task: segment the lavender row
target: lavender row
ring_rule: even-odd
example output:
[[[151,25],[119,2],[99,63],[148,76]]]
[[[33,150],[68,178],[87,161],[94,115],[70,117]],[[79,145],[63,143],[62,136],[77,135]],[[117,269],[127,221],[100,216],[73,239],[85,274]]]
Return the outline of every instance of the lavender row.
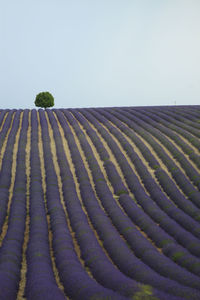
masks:
[[[191,230],[196,236],[199,236],[199,230],[198,223],[194,222],[193,219],[182,213],[182,211],[175,207],[172,202],[167,199],[165,195],[159,190],[156,184],[152,179],[146,168],[142,163],[140,159],[136,156],[134,156],[134,150],[130,146],[129,142],[125,142],[124,138],[117,129],[111,126],[113,125],[107,124],[110,132],[112,132],[121,143],[129,155],[145,184],[145,185],[150,192],[152,196],[152,198],[156,198],[156,201],[158,205],[173,217],[181,224],[183,224],[186,228]],[[104,162],[104,167],[106,168],[107,174],[115,188],[117,175],[119,176],[114,168],[113,164],[109,161]],[[111,139],[107,135],[107,141],[111,146],[115,153],[116,153],[117,144],[112,146]],[[104,134],[104,138],[106,138],[106,134],[101,127],[101,133]],[[77,118],[81,120],[77,113],[73,112]],[[116,155],[116,156],[118,162],[122,160]],[[119,178],[116,183],[119,184],[120,180]],[[123,193],[127,193],[126,192],[123,188]],[[198,253],[198,251],[196,248],[195,252]],[[122,163],[122,165],[126,164],[126,162]],[[194,240],[198,243],[200,241]],[[136,183],[137,179],[134,179]],[[162,215],[162,210],[161,213]]]
[[[161,190],[157,184],[153,179],[151,175],[141,160],[135,152],[129,143],[119,131],[109,123],[107,123],[107,126],[112,133],[120,142],[126,152],[129,156],[136,168],[146,188],[152,197],[156,202],[167,214],[173,218],[184,227],[195,235],[195,236],[200,237],[200,226],[192,218],[188,216],[180,210],[163,194]],[[185,198],[176,187],[170,179],[168,175],[162,169],[158,167],[158,162],[156,165],[156,175],[163,189],[175,199],[175,202],[181,203],[187,214],[188,206],[191,210],[192,217],[195,217],[197,221],[200,221],[200,211]],[[101,109],[100,113],[113,121],[115,118],[110,117],[110,114]],[[130,129],[126,127],[125,133],[129,132],[129,136],[133,139],[134,135]],[[173,190],[176,193],[171,194]],[[141,148],[141,144],[139,144],[140,150]],[[118,121],[118,125],[121,127]],[[161,172],[163,174],[160,176]]]
[[[198,127],[196,128],[200,128],[199,127],[197,122],[199,121],[199,106],[195,106],[191,107],[187,106],[187,107],[181,109],[178,107],[172,107],[174,108],[169,107],[165,110],[168,115],[174,116],[174,113],[177,113],[177,117],[175,117],[175,120],[180,120],[178,121],[183,122],[183,124],[192,125],[192,126],[197,125]],[[160,107],[158,107],[158,111],[160,111]]]
[[[177,187],[174,182],[168,175],[161,167],[159,163],[146,146],[137,136],[132,129],[126,126],[115,117],[111,114],[104,110],[100,112],[103,115],[114,124],[127,136],[128,136],[139,149],[151,168],[155,170],[155,174],[160,185],[165,192],[176,204],[180,208],[187,214],[188,214],[193,218],[198,221],[200,220],[200,210],[189,200],[183,195]],[[121,144],[127,153],[134,163],[134,158],[132,157],[134,152],[132,147],[130,146],[128,142],[121,139],[118,131],[114,128],[107,122],[107,126],[109,126],[109,129],[115,137],[121,140]],[[196,233],[196,224],[194,230]]]
[[[178,264],[182,266],[198,276],[200,275],[200,264],[199,260],[195,257],[190,255],[184,248],[176,243],[173,238],[166,233],[161,227],[156,225],[148,215],[140,209],[133,199],[128,195],[121,195],[118,200],[119,202],[133,222],[137,224],[155,243],[158,247],[162,249],[162,253],[170,258]]]
[[[200,136],[198,123],[194,122],[197,120],[193,121],[191,120],[192,123],[190,125],[186,124],[185,123],[185,119],[181,117],[181,116],[177,114],[179,113],[169,112],[167,110],[167,117],[171,116],[173,119],[173,124],[174,124],[184,129],[189,132],[195,136],[199,138]],[[164,113],[166,112],[165,110],[163,111],[159,109],[158,111],[164,112]],[[197,127],[196,129],[194,125],[198,126]],[[188,114],[187,117],[188,119]]]
[[[82,125],[86,131],[87,135],[89,136],[98,152],[99,155],[102,161],[104,161],[104,167],[106,170],[108,177],[111,179],[115,194],[118,196],[123,193],[128,194],[128,190],[127,189],[123,183],[115,168],[115,167],[110,160],[109,154],[108,153],[106,149],[96,133],[91,127],[87,120],[75,109],[71,110],[70,110],[76,118]],[[88,154],[86,157],[90,157]]]
[[[47,200],[47,205],[50,216],[51,227],[53,234],[53,247],[57,268],[66,293],[71,299],[89,299],[93,297],[99,298],[118,299],[125,299],[125,297],[119,295],[110,290],[103,287],[96,283],[93,279],[89,277],[87,273],[81,264],[74,249],[72,238],[68,226],[63,208],[61,203],[57,178],[53,165],[52,155],[50,149],[50,139],[45,114],[41,109],[39,111],[42,130],[42,135],[44,151],[44,155],[46,175],[47,193],[46,192]]]
[[[116,194],[119,195],[124,193],[128,193],[127,189],[126,188],[123,184],[119,175],[112,162],[108,160],[104,161],[104,166],[106,170],[109,179],[112,184]],[[152,234],[151,234],[155,229],[155,234],[153,234],[153,240],[160,248],[161,246],[161,240],[171,240],[171,242],[175,243],[174,239],[172,238],[153,222],[151,222],[151,227],[149,232],[150,234],[151,239],[152,238]],[[103,145],[99,139],[99,143],[97,143],[97,137],[96,133],[95,133],[87,122],[85,118],[75,110],[70,110],[74,115],[79,122],[87,129],[87,133],[91,138],[93,142],[93,138],[95,138],[94,141],[96,144],[97,152],[99,148],[101,151],[103,146]],[[195,260],[196,264],[194,268],[194,264],[190,264],[189,269],[191,271],[198,275],[200,275],[199,260],[192,256],[183,248],[177,245],[177,251],[179,251],[179,253],[181,248],[182,248],[182,256],[184,256],[185,256],[185,259],[190,257],[190,260],[194,262]],[[122,135],[121,137],[118,131],[116,136],[123,145],[125,145],[125,141],[124,140],[119,138],[120,136],[122,139]],[[185,263],[184,262],[183,257],[179,263],[185,267]],[[142,171],[142,173],[145,167],[139,164],[138,166]],[[91,160],[91,154],[86,154],[86,151],[85,153],[87,158],[88,156]],[[112,126],[109,127],[110,133],[112,130]],[[113,128],[115,133],[117,129]],[[139,210],[140,210],[142,214],[143,212],[140,208]],[[174,251],[176,247],[174,244]],[[81,136],[81,142],[83,138]],[[147,178],[149,174],[146,174]],[[199,225],[197,224],[193,224],[193,226],[195,225]],[[96,169],[95,167],[95,172],[97,172]],[[134,161],[136,164],[136,159]],[[162,232],[162,237],[159,233],[161,234]],[[172,260],[173,258],[175,256],[172,256]],[[169,251],[166,252],[169,254]],[[193,221],[192,218],[191,221]],[[87,152],[87,147],[86,150]],[[179,216],[180,218],[180,213]],[[149,219],[148,215],[147,216]],[[189,225],[190,227],[190,222]]]
[[[80,185],[82,196],[85,202],[87,200],[86,206],[88,214],[90,217],[93,225],[99,234],[100,237],[103,242],[105,248],[109,255],[120,270],[129,276],[137,280],[164,290],[167,293],[167,289],[170,293],[183,296],[182,289],[183,288],[179,289],[179,284],[171,280],[157,274],[140,260],[134,256],[111,224],[108,218],[99,206],[97,200],[95,201],[95,196],[90,185],[88,176],[84,169],[84,165],[82,159],[78,159],[78,156],[80,156],[79,152],[76,148],[76,146],[68,130],[66,137],[69,142],[70,148],[76,169],[76,174],[78,178]],[[106,197],[108,204],[111,203],[109,197]],[[168,289],[169,285],[172,285],[171,289],[169,290]],[[175,285],[177,285],[177,289],[173,290]],[[62,111],[66,114],[66,109]],[[73,151],[75,151],[74,158],[73,157]],[[63,127],[65,130],[67,125]],[[123,226],[123,221],[121,225]]]
[[[167,127],[177,132],[183,136],[185,138],[195,147],[199,150],[199,145],[200,143],[197,137],[196,137],[192,134],[186,130],[175,124],[174,123],[178,118],[175,119],[167,114],[166,116],[166,110],[165,113],[158,111],[156,111],[156,115],[155,117],[155,113],[153,110],[149,109],[148,112],[153,113],[153,118],[159,120],[159,122],[166,126]],[[191,122],[187,125],[191,125],[193,127],[197,126],[198,129],[200,129],[200,124],[190,121]],[[190,154],[189,152],[188,150],[188,154]]]
[[[91,109],[93,113],[96,117],[96,119],[90,115],[89,116],[85,109],[81,111],[91,122],[95,122],[95,126],[106,140],[109,145],[119,164],[123,173],[129,188],[136,197],[136,198],[139,203],[147,213],[151,215],[152,218],[162,226],[164,230],[168,232],[171,235],[180,243],[192,253],[197,256],[199,256],[199,240],[197,239],[184,229],[178,224],[173,220],[166,215],[166,213],[161,210],[156,204],[145,192],[137,177],[121,152],[118,148],[116,143],[111,139],[111,137],[101,126],[96,120],[97,119],[101,120],[105,123],[104,119],[103,119],[102,115],[95,113],[95,111]]]
[[[200,144],[200,143],[199,139],[190,133],[186,130],[174,124],[176,120],[168,115],[164,114],[163,112],[157,111],[156,110],[156,115],[154,110],[150,109],[146,110],[142,110],[139,112],[146,115],[145,120],[150,123],[153,127],[155,127],[168,136],[174,140],[183,150],[198,167],[200,166],[200,160],[199,155],[195,154],[193,149],[178,136],[174,131],[178,132],[181,135],[185,138],[199,150]],[[132,111],[133,113],[133,110],[129,110]]]
[[[41,169],[38,145],[38,123],[36,110],[32,110],[31,115],[31,142],[30,165],[30,196],[29,213],[30,217],[29,234],[29,239],[26,252],[27,258],[27,268],[26,281],[25,296],[28,300],[57,299],[63,300],[67,299],[58,287],[54,276],[50,254],[48,235],[48,226],[46,218],[46,212],[44,200],[44,194],[42,184]]]
[[[158,129],[162,132],[167,136],[174,140],[175,143],[181,147],[184,153],[188,155],[191,160],[198,166],[196,167],[200,167],[200,156],[196,154],[192,148],[179,137],[173,130],[177,131],[180,134],[189,141],[194,144],[198,150],[200,147],[200,141],[192,135],[186,131],[175,125],[173,125],[172,121],[170,122],[165,120],[161,117],[159,117],[159,113],[156,114],[142,109],[141,113],[148,117],[147,122],[154,127]]]
[[[0,175],[0,232],[2,231],[2,227],[5,220],[6,215],[7,211],[7,207],[9,196],[9,190],[11,182],[12,161],[13,153],[13,149],[15,141],[15,138],[19,125],[21,110],[17,111],[15,116],[14,119],[13,125],[9,135],[6,147],[4,156],[3,157],[1,170]]]
[[[23,245],[25,228],[26,212],[26,174],[24,166],[25,166],[25,149],[24,144],[26,144],[27,137],[28,119],[28,110],[23,111],[23,118],[19,141],[17,157],[16,173],[13,193],[8,222],[8,227],[7,232],[2,243],[0,251],[0,297],[2,300],[6,299],[12,300],[16,299],[19,285],[20,278],[20,274],[22,258],[22,249]],[[9,147],[13,147],[12,143]]]
[[[81,253],[87,267],[89,267],[95,279],[104,286],[130,297],[134,294],[142,290],[142,286],[126,276],[117,269],[108,258],[102,249],[95,236],[88,222],[77,195],[72,175],[70,171],[69,165],[63,149],[60,134],[55,120],[52,114],[48,111],[49,118],[54,132],[54,138],[57,146],[58,160],[61,172],[61,177],[63,180],[63,193],[66,200],[65,202],[73,229],[76,234],[77,240],[81,249]],[[89,183],[89,179],[87,173],[84,169],[84,167],[80,157],[78,165],[80,170],[76,170],[78,178],[80,181],[80,189],[83,199],[85,207],[87,210],[92,222],[95,217],[95,212],[98,210],[97,214],[100,220],[104,215],[98,207],[93,191],[88,189],[87,182]],[[71,150],[72,160],[76,162],[80,153],[76,150],[76,145],[71,132],[67,126],[66,121],[61,112],[54,110],[63,129]],[[91,244],[91,248],[87,246]]]
[[[122,114],[119,113],[114,111],[109,111],[120,120],[126,123],[130,128],[134,130],[140,135],[149,143],[160,158],[167,167],[171,174],[174,179],[178,185],[188,197],[196,206],[200,207],[199,199],[200,195],[200,192],[196,190],[189,180],[188,179],[179,168],[168,155],[168,154],[164,152],[162,147],[153,138],[142,126],[138,126],[137,123],[144,124],[137,117],[137,122],[135,122],[133,116],[125,112]],[[126,117],[127,114],[130,117]]]
[[[7,113],[9,114],[6,117],[5,121],[3,125],[3,127],[0,133],[0,153],[1,151],[5,137],[7,133],[10,126],[11,121],[13,113],[12,111]],[[0,116],[0,127],[4,119],[6,114],[6,110],[2,112]]]
[[[145,129],[158,139],[169,151],[172,154],[173,158],[177,160],[185,171],[187,175],[194,184],[200,189],[200,177],[199,173],[190,163],[187,159],[186,156],[181,153],[176,146],[167,139],[159,130],[154,127],[149,123],[151,119],[146,117],[142,114],[138,113],[134,113],[134,115],[130,113],[123,112],[127,117],[134,121]]]
[[[9,111],[9,109],[3,109],[5,110],[1,110],[0,115],[0,127],[1,127],[5,117],[6,113],[10,112]]]
[[[183,284],[189,285],[197,288],[198,284],[193,285],[194,282],[192,278],[186,282],[185,278],[189,279],[191,273],[188,272],[179,267],[173,262],[168,258],[160,254],[154,246],[147,240],[143,236],[136,228],[130,220],[122,211],[116,203],[112,196],[111,192],[108,188],[106,183],[103,179],[103,175],[101,172],[97,162],[90,147],[90,146],[82,133],[78,127],[78,125],[74,119],[72,119],[71,115],[66,112],[66,116],[76,132],[76,133],[79,138],[81,134],[80,142],[85,153],[86,157],[89,157],[88,161],[92,174],[95,184],[96,191],[107,213],[110,217],[113,223],[122,236],[123,235],[137,256],[148,265],[153,269],[154,269],[161,275],[170,277],[170,278],[178,281]],[[184,272],[186,273],[183,280],[181,277]],[[174,267],[176,270],[176,276],[174,276]],[[197,276],[197,282],[200,280]]]

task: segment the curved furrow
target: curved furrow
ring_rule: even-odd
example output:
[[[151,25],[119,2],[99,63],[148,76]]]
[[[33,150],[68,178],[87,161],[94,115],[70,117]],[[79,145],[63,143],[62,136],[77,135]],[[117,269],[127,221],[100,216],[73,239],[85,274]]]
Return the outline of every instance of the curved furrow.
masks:
[[[47,223],[43,189],[42,184],[41,167],[38,143],[39,143],[37,114],[35,110],[32,110],[31,117],[31,136],[30,170],[29,174],[30,178],[30,200],[28,204],[30,219],[29,230],[30,228],[30,235],[27,247],[27,274],[25,292],[25,297],[28,299],[66,299],[62,293],[58,288],[56,282],[53,272],[52,261],[51,261],[48,237],[50,229]]]
[[[138,226],[142,225],[141,229],[153,240],[157,247],[162,248],[164,254],[165,254],[175,261],[175,253],[179,252],[179,256],[176,260],[181,265],[187,268],[192,272],[200,276],[200,267],[199,260],[192,256],[182,247],[176,244],[175,240],[153,222],[138,206],[137,212],[133,218],[133,213],[131,216],[132,221]],[[114,164],[110,161],[108,156],[103,156],[104,162],[104,166],[106,170],[109,179],[113,186],[116,196],[120,196],[122,194],[127,194],[129,193],[127,188],[121,180],[123,173],[119,174],[119,173],[115,167],[115,160]],[[94,143],[97,150],[99,154],[104,153],[105,149],[100,137],[97,135],[88,122],[82,115],[75,110],[70,110],[79,122],[83,125],[86,130],[87,134],[91,139]],[[147,219],[145,220],[145,224],[141,224],[140,220],[145,218],[145,214]],[[122,206],[130,217],[130,215],[124,207],[124,204]],[[141,215],[141,219],[135,217]],[[173,252],[168,250],[173,248]],[[166,243],[162,242],[164,241],[169,241]],[[119,198],[119,204],[121,198]],[[171,245],[165,245],[169,243]],[[132,204],[135,206],[135,203]],[[180,254],[181,250],[181,256]]]
[[[6,117],[8,113],[8,110],[5,110],[1,112],[0,115],[0,131],[1,131],[5,121]]]
[[[192,160],[198,164],[198,159],[200,150],[200,143],[199,139],[192,134],[180,127],[174,124],[174,119],[167,116],[164,113],[156,111],[156,114],[153,109],[150,109],[146,110],[142,110],[142,112],[149,115],[155,121],[160,125],[161,124],[165,126],[166,127],[165,132],[170,132],[170,130],[176,133],[174,134],[170,133],[175,142],[179,144],[182,148],[183,150],[190,158]],[[196,159],[196,155],[197,153],[197,157]]]
[[[193,147],[189,142],[190,139],[194,140],[194,136],[193,136],[182,129],[181,128],[177,129],[176,130],[177,126],[172,125],[172,123],[168,121],[166,121],[159,117],[158,114],[153,113],[146,110],[142,110],[141,113],[147,117],[148,117],[148,122],[163,133],[169,138],[172,143],[175,143],[176,147],[185,154],[187,158],[193,167],[197,169],[200,167],[200,157],[199,153],[200,145],[200,141],[196,138],[195,137],[196,144],[196,148]],[[179,135],[173,131],[174,126],[176,131],[183,135],[181,136]],[[188,136],[189,136],[189,141],[184,138]]]
[[[165,111],[168,113],[171,113],[176,112],[177,114],[177,120],[179,120],[184,123],[187,123],[188,119],[195,122],[197,121],[198,122],[200,114],[199,113],[199,106],[195,106],[191,107],[189,106],[183,107],[179,107],[173,106],[173,108],[169,106]],[[160,107],[157,108],[160,109]]]
[[[200,191],[200,175],[198,171],[194,168],[183,154],[179,150],[170,140],[166,138],[166,136],[157,129],[150,124],[149,123],[149,118],[148,118],[143,115],[139,113],[134,112],[134,115],[132,112],[132,114],[128,112],[123,112],[124,116],[125,115],[132,120],[133,120],[147,131],[161,143],[163,151],[166,150],[168,151],[168,155],[174,159],[175,159],[177,167],[180,169],[190,182],[193,183]]]
[[[1,171],[2,162],[6,147],[8,139],[8,137],[13,125],[14,115],[15,117],[15,112],[13,112],[11,111],[7,116],[5,121],[4,124],[2,131],[0,133],[0,169]]]
[[[2,111],[0,115],[0,134],[5,123],[7,117],[10,111],[9,109],[6,109]],[[13,110],[10,112],[12,113],[15,111]]]
[[[180,243],[185,247],[192,253],[197,256],[199,256],[199,240],[192,235],[192,234],[185,230],[178,224],[173,220],[168,217],[152,200],[145,192],[143,188],[138,180],[136,175],[133,172],[129,165],[123,157],[117,147],[116,143],[110,138],[108,134],[96,120],[96,119],[92,118],[101,134],[103,134],[112,149],[113,153],[118,157],[118,161],[120,164],[125,176],[127,182],[129,187],[136,197],[137,201],[140,203],[144,210],[147,210],[147,213],[158,223]],[[81,112],[85,115],[87,114],[87,118],[91,119],[91,115],[89,115],[85,110]],[[96,115],[96,118],[102,118],[102,115]]]
[[[38,131],[38,140],[39,158],[41,167],[40,168],[42,180],[42,191],[46,216],[48,231],[49,248],[50,252],[50,256],[53,269],[53,272],[55,277],[56,283],[61,290],[64,291],[64,288],[61,282],[56,265],[55,260],[53,249],[52,233],[50,221],[50,216],[48,212],[46,194],[46,175],[44,159],[44,155],[42,139],[42,133],[40,120],[39,116],[39,112],[37,111]]]
[[[30,197],[29,199],[30,187],[30,146],[31,138],[30,140],[31,126],[31,112],[29,111],[26,113],[28,114],[27,118],[28,120],[27,131],[27,135],[26,140],[27,140],[25,148],[25,162],[26,182],[26,212],[25,225],[24,236],[24,240],[22,248],[22,256],[21,271],[20,278],[19,287],[17,295],[17,299],[22,300],[20,299],[24,299],[26,280],[27,265],[26,254],[27,246],[29,238],[29,225],[30,221],[29,208],[29,203]],[[22,145],[25,145],[25,141],[24,139],[24,144]]]
[[[110,110],[111,113],[126,124],[132,129],[134,130],[148,142],[152,147],[157,154],[158,156],[167,167],[172,176],[177,184],[180,188],[196,206],[200,207],[199,198],[200,193],[196,189],[193,185],[184,174],[171,158],[165,150],[156,139],[151,136],[141,125],[140,127],[141,123],[140,121],[137,117],[137,122],[135,122],[135,118],[132,118],[132,115],[128,114],[130,118],[124,116],[128,113],[121,114],[117,112],[113,111],[111,112]],[[140,125],[136,125],[139,121]],[[131,121],[131,119],[134,119],[134,120]]]
[[[71,116],[65,112],[67,118],[73,127],[77,135],[80,139],[81,146],[82,146],[85,153],[86,157],[90,157],[88,161],[94,180],[97,193],[107,213],[110,217],[113,223],[116,227],[122,236],[123,235],[137,256],[153,269],[154,269],[160,274],[174,279],[176,281],[178,276],[180,281],[183,285],[184,279],[181,282],[181,276],[184,272],[189,273],[185,277],[189,278],[191,274],[185,270],[177,266],[176,264],[166,257],[160,254],[154,246],[148,241],[143,236],[135,227],[129,219],[122,211],[117,204],[109,190],[103,178],[104,178],[102,173],[88,143],[84,138],[84,134],[80,130],[75,120],[71,118]],[[191,280],[191,284],[188,280],[188,285],[193,286],[193,280]],[[175,267],[177,273],[175,277]],[[198,284],[194,285],[197,289]],[[197,283],[199,279],[197,276]],[[101,181],[98,180],[101,178]],[[179,272],[179,276],[177,275]]]
[[[91,129],[86,132],[84,128],[81,124],[83,122],[79,122],[81,114],[77,114],[73,109],[73,116],[75,113],[76,119],[79,118],[78,123],[80,128],[85,134],[84,138],[86,139],[90,146],[93,153],[92,154],[98,162],[99,169],[102,173],[108,188],[112,194],[115,199],[118,199],[119,195],[124,193],[129,194],[133,196],[126,183],[122,172],[111,150],[108,146],[106,148],[106,142],[102,143],[100,134],[99,137],[94,131],[94,127],[92,132]],[[145,237],[145,239],[149,239],[150,243],[154,244],[155,247],[160,251],[160,250],[148,236],[137,227],[137,228]],[[92,158],[89,152],[88,154],[85,154],[86,160],[89,164],[94,162],[89,162]],[[105,157],[101,160],[102,153],[107,153]],[[120,205],[118,201],[115,202],[121,208],[119,209],[123,209]],[[92,139],[89,139],[90,133],[92,133]],[[91,142],[94,141],[95,145],[96,146]],[[92,181],[96,182],[95,179]],[[115,171],[115,174],[112,172]],[[114,161],[114,166],[113,164]]]
[[[191,162],[188,161],[187,164],[185,161],[185,169],[186,169],[189,171],[186,173],[190,174],[193,179],[193,182],[195,182],[197,186],[198,185],[200,181],[199,169]],[[175,141],[169,141],[169,145],[171,143],[172,147],[173,145],[172,149],[175,160],[177,158],[175,157],[180,157],[181,161],[183,161],[185,156],[185,153],[180,149],[179,148],[174,142]],[[200,221],[200,220],[199,216],[196,216],[196,220]],[[165,135],[165,143],[167,143],[167,138]],[[141,116],[139,117],[142,119],[145,117]],[[179,152],[177,155],[176,150],[180,151]],[[151,123],[149,120],[146,120],[146,122],[150,122]],[[199,192],[196,196],[196,199],[198,194],[200,195],[200,193]],[[179,167],[182,172],[183,169]],[[155,127],[156,127],[155,123],[154,126]],[[198,158],[197,155],[196,158]],[[169,194],[168,192],[167,194]],[[169,189],[168,190],[169,192]],[[194,191],[195,193],[195,190]],[[200,231],[199,232],[200,234]]]
[[[20,122],[20,117],[21,111],[17,111],[15,115],[11,130],[9,134],[8,139],[6,146],[5,153],[3,157],[1,168],[0,177],[0,231],[1,235],[0,240],[0,246],[2,241],[2,240],[5,235],[7,228],[8,217],[13,189],[15,177],[16,161],[16,152],[18,145],[18,139],[20,130],[19,126]]]
[[[89,183],[87,179],[87,173],[85,173],[84,166],[81,159],[78,159],[79,154],[78,150],[76,153],[76,145],[71,136],[69,129],[66,131],[67,124],[63,127],[66,132],[66,136],[67,140],[71,143],[71,147],[72,159],[73,157],[73,152],[75,155],[75,164],[77,171],[76,173],[79,179],[80,187],[82,186],[82,195],[85,202],[87,207],[88,212],[95,227],[101,238],[104,242],[104,246],[108,252],[110,256],[116,265],[126,274],[131,277],[156,287],[162,288],[166,288],[166,284],[172,284],[172,281],[163,278],[154,272],[150,268],[135,257],[126,245],[124,241],[116,231],[114,226],[112,226],[109,220],[105,214],[101,210],[98,205],[98,201],[95,201],[95,197],[92,198],[92,190]],[[176,292],[173,288],[169,291],[173,294],[175,292],[180,296],[181,295],[177,293],[183,292],[176,290]],[[107,195],[106,199],[111,205],[111,200]],[[157,280],[155,280],[155,276],[159,278],[159,285]],[[89,192],[90,188],[90,196],[87,196]],[[164,280],[168,281],[164,284]],[[67,112],[63,110],[64,114]],[[178,283],[173,282],[174,285]],[[85,186],[88,189],[84,189]],[[89,197],[89,203],[87,203]],[[84,195],[84,191],[85,193],[85,198]]]
[[[105,168],[107,173],[109,172],[109,165],[114,164],[116,170],[119,175],[120,179],[118,181],[117,177],[116,180],[112,182],[113,186],[113,190],[112,191],[115,195],[117,197],[121,194],[125,193],[133,195],[132,194],[128,186],[127,185],[122,172],[118,163],[110,148],[109,148],[107,144],[102,138],[95,127],[82,115],[75,109],[70,109],[70,111],[74,116],[78,122],[80,127],[84,131],[85,135],[85,137],[90,145],[92,149],[94,154],[97,153],[95,156],[99,163],[101,168],[101,170],[104,174],[104,177],[107,178],[107,176],[104,170]],[[110,186],[109,181],[108,184],[109,188]]]
[[[93,297],[101,299],[108,297],[115,299],[124,299],[126,298],[112,291],[101,286],[92,279],[83,268],[74,249],[72,238],[68,226],[65,213],[60,198],[57,175],[56,174],[51,151],[51,144],[49,135],[48,126],[44,111],[39,110],[41,126],[42,128],[42,136],[44,151],[44,155],[46,175],[47,189],[46,193],[48,210],[50,215],[51,226],[53,234],[53,246],[56,263],[65,291],[65,293],[74,299],[89,299]]]
[[[167,112],[167,115],[165,111],[165,110],[158,109],[159,112],[163,113],[163,118],[165,114],[167,116],[164,118],[170,119],[168,118],[172,119],[173,124],[174,124],[184,129],[195,136],[195,137],[199,138],[200,136],[198,123],[196,123],[196,120],[194,121],[191,120],[192,124],[191,125],[185,124],[185,118],[180,117],[177,112],[177,114],[176,114],[173,112]],[[195,128],[194,124],[196,124],[198,128]],[[192,115],[187,115],[187,119],[190,116]]]
[[[107,123],[110,131],[114,134],[116,138],[120,140],[120,136],[119,131],[123,133],[126,138],[127,139],[121,138],[121,143],[127,153],[132,158],[133,164],[137,156],[133,154],[136,152],[143,163],[148,162],[148,166],[146,163],[145,165],[150,173],[159,184],[161,188],[170,198],[173,202],[187,214],[188,214],[193,218],[198,221],[200,221],[200,211],[191,201],[187,199],[184,195],[177,187],[170,174],[151,147],[149,150],[148,146],[143,139],[138,137],[136,133],[115,117],[109,113],[104,111],[100,113],[105,116],[112,124]],[[116,127],[112,130],[112,126]],[[196,231],[196,224],[194,229]],[[140,172],[140,166],[139,169]]]
[[[169,179],[173,179],[168,171],[165,166],[151,147],[148,150],[148,146],[142,138],[138,138],[137,134],[123,123],[122,123],[113,116],[108,114],[109,113],[104,111],[106,110],[100,112],[107,118],[116,124],[118,124],[118,129],[122,131],[135,143],[140,150],[142,154],[148,162],[150,167],[154,173],[155,170],[156,175],[161,173],[160,172],[162,171],[162,176],[160,179],[157,175],[157,179],[160,184],[160,185],[167,195],[175,199],[172,200],[183,209],[185,205],[185,212],[190,214],[197,220],[199,220],[199,209],[196,209],[196,213],[195,211],[195,207],[196,206],[192,205],[191,201],[187,201],[176,187],[175,182],[174,184],[172,180]],[[187,206],[191,206],[191,212],[190,210],[187,212],[188,208]],[[162,178],[163,178],[165,177],[166,182],[163,182]],[[151,139],[147,134],[146,136],[147,140],[149,137],[151,142]],[[138,129],[137,128],[134,123],[134,128]],[[172,194],[172,190],[175,191],[177,192],[173,193]],[[197,201],[198,197],[196,194],[196,199]],[[159,166],[159,164],[162,168],[162,170]],[[127,145],[124,142],[125,146]],[[142,141],[140,140],[138,139],[142,139]],[[179,195],[176,194],[178,193]]]
[[[28,110],[26,110],[22,113],[23,119],[21,118],[20,126],[18,132],[16,136],[16,140],[15,144],[13,148],[13,152],[17,152],[15,164],[16,164],[16,172],[14,181],[14,185],[11,202],[9,214],[8,225],[7,231],[2,243],[0,251],[0,299],[16,299],[19,286],[21,265],[22,261],[23,247],[24,235],[25,231],[26,211],[26,169],[24,168],[26,161],[26,156],[25,149],[27,140],[28,118]]]
[[[127,296],[137,295],[136,294],[143,290],[143,285],[136,283],[132,280],[120,273],[107,256],[105,252],[101,250],[102,244],[98,245],[96,238],[97,236],[92,233],[93,226],[90,221],[86,219],[86,217],[83,212],[83,208],[77,197],[74,185],[72,176],[70,173],[69,166],[63,151],[59,145],[61,145],[61,141],[59,137],[58,129],[56,129],[56,125],[55,121],[49,113],[50,121],[54,130],[55,136],[57,142],[58,158],[60,165],[62,177],[61,178],[65,179],[65,185],[63,185],[63,189],[65,198],[73,197],[73,201],[66,200],[66,206],[69,212],[69,216],[73,227],[76,233],[80,246],[83,257],[85,261],[86,267],[89,267],[93,275],[98,282],[105,286],[121,293]],[[59,112],[55,111],[58,118],[58,122],[61,122],[62,127],[65,128],[63,121],[66,122],[63,117]],[[91,206],[91,198],[88,204],[86,202],[86,210],[89,204]],[[154,290],[153,293],[158,296],[160,294]],[[93,202],[92,207],[93,205],[92,211],[94,212],[95,207]],[[69,140],[69,132],[67,132],[67,140]],[[93,196],[85,192],[85,196]],[[87,248],[89,243],[93,247]],[[161,296],[165,299],[166,295]],[[83,201],[85,201],[85,197],[83,197]],[[84,188],[82,187],[82,193]],[[73,160],[73,153],[72,158]]]

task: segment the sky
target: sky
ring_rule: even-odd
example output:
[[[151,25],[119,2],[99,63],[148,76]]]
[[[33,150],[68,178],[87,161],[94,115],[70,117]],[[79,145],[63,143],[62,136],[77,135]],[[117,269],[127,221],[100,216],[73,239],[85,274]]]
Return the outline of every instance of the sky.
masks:
[[[36,95],[41,92],[48,91],[54,96],[55,104],[54,108],[61,108],[133,106],[177,105],[200,105],[200,0],[16,0],[0,0],[0,108],[33,108]]]

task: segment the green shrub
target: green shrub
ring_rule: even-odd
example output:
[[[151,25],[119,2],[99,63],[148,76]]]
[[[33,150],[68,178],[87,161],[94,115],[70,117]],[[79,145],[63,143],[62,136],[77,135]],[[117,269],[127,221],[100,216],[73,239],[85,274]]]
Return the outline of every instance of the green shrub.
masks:
[[[36,96],[35,103],[36,106],[39,107],[45,108],[54,106],[54,97],[48,92],[42,92],[40,93]]]

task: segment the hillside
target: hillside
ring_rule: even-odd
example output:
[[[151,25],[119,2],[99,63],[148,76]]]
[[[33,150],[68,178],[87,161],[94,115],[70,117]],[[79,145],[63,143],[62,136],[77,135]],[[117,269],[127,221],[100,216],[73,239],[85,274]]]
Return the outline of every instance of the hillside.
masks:
[[[150,300],[200,299],[200,106],[162,106],[158,107],[128,107],[37,110],[0,110],[0,300],[29,299],[33,300],[94,299],[116,300],[121,299]]]

